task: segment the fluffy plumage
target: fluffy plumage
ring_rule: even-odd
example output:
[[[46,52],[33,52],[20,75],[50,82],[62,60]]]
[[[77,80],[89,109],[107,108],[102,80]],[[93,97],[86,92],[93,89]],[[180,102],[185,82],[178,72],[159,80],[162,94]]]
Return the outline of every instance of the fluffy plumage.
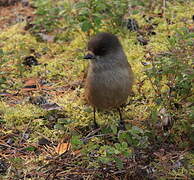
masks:
[[[126,56],[124,52],[121,44],[116,36],[110,33],[99,33],[91,39],[88,43],[88,49],[90,52],[86,59],[91,59],[86,80],[85,89],[85,96],[89,104],[98,109],[107,109],[118,108],[122,105],[126,103],[128,97],[131,91],[132,86],[133,82],[133,73],[129,64]]]

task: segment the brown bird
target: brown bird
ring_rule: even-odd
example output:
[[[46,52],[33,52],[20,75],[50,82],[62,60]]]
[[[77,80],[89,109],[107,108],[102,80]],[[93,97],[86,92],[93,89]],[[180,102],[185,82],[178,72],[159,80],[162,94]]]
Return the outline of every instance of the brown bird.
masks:
[[[133,73],[131,67],[128,62],[122,46],[117,37],[110,33],[102,32],[93,37],[88,43],[88,49],[89,53],[83,59],[90,59],[90,62],[87,76],[85,86],[85,95],[86,99],[90,105],[94,108],[94,122],[96,127],[97,125],[95,115],[96,109],[103,109],[107,110],[117,108],[119,113],[120,119],[120,126],[124,128],[124,124],[120,107],[125,104],[129,95],[130,94],[133,82]]]

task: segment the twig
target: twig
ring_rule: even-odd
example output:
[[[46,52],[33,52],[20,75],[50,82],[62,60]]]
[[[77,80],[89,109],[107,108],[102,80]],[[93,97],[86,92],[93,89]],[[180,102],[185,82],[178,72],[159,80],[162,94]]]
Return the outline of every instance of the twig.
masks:
[[[101,135],[97,135],[91,136],[86,138],[86,137],[81,140],[85,141],[94,137],[97,137],[108,136],[108,134],[99,134]]]
[[[23,140],[26,133],[27,132],[32,121],[33,120],[30,120],[25,130],[22,135],[22,137],[20,141],[20,145],[22,143],[22,139]]]
[[[163,4],[162,7],[162,13],[163,17],[165,17],[165,13],[166,5],[166,0],[161,0],[163,1],[162,4]]]
[[[18,149],[15,147],[11,146],[7,144],[6,144],[0,142],[0,146],[3,146],[7,148]]]
[[[97,133],[97,132],[101,130],[101,128],[97,128],[99,129],[96,129],[90,132],[85,138],[87,138]]]

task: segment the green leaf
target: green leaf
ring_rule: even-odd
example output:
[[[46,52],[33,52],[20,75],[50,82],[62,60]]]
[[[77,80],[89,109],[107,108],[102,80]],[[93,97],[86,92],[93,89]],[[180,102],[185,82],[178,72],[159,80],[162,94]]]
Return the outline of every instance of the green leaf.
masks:
[[[55,124],[54,127],[54,129],[63,130],[64,130],[64,125],[59,124]]]
[[[104,156],[106,157],[99,157],[99,159],[101,162],[105,164],[109,163],[112,159],[113,158],[108,157]]]
[[[35,151],[36,149],[36,147],[31,146],[26,148],[23,150],[30,151]]]
[[[99,17],[95,17],[94,20],[95,25],[99,26],[101,23],[101,18]]]
[[[1,124],[6,123],[6,121],[2,119],[0,119],[0,124],[3,123]]]
[[[131,130],[129,131],[133,134],[136,134],[143,133],[143,130],[137,127],[138,126],[133,126]]]
[[[113,144],[115,145],[115,148],[120,149],[121,149],[121,144],[117,143]]]
[[[113,133],[113,134],[117,134],[117,127],[113,124],[111,125],[111,129]]]
[[[3,50],[1,48],[0,50],[0,56],[3,56],[4,54]]]
[[[86,21],[85,20],[82,24],[81,22],[81,28],[83,32],[85,32],[92,28],[92,24],[90,22]]]
[[[152,122],[157,122],[158,118],[158,114],[157,110],[153,110],[151,113],[151,119],[154,121]]]
[[[79,9],[82,8],[87,7],[87,3],[83,2],[78,2],[77,4],[76,2],[75,8]]]
[[[123,167],[123,163],[121,159],[117,157],[114,157],[114,159],[116,163],[116,165],[119,170],[123,169],[124,165]]]
[[[128,144],[126,142],[122,142],[121,146],[122,144],[122,148],[128,148]]]
[[[139,10],[132,10],[132,14],[134,15],[139,13]]]
[[[73,136],[71,140],[71,144],[74,145],[82,145],[84,143],[80,140],[80,136]]]

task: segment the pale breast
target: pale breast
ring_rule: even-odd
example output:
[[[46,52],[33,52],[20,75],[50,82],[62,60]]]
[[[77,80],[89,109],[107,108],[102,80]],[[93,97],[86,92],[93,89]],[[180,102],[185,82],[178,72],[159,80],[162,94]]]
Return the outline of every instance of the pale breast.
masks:
[[[102,71],[100,73],[97,71],[95,72],[91,69],[89,69],[88,75],[86,80],[86,84],[85,91],[86,98],[89,104],[100,109],[108,109],[120,106],[126,102],[132,86],[133,76],[132,78],[132,73],[129,67],[122,68],[120,67],[115,67],[114,69]]]

